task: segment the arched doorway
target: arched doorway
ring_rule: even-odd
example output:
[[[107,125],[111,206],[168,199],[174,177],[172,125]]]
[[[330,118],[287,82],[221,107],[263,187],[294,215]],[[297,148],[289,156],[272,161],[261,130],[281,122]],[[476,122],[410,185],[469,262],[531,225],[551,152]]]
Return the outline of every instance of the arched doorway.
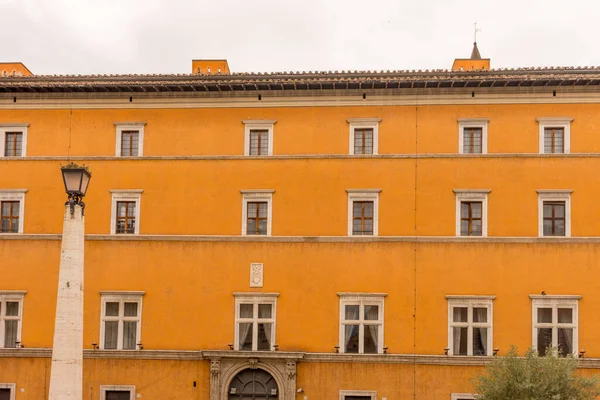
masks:
[[[238,373],[232,380],[229,386],[228,393],[229,395],[228,400],[274,400],[278,399],[279,392],[277,384],[273,376],[266,371],[258,368],[256,369],[245,369]]]

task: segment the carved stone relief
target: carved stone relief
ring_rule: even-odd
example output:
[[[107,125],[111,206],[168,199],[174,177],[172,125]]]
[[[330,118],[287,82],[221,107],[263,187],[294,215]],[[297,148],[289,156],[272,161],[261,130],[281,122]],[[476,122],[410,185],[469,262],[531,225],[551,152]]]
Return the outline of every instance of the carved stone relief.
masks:
[[[263,264],[261,263],[251,263],[250,266],[250,287],[263,287]]]

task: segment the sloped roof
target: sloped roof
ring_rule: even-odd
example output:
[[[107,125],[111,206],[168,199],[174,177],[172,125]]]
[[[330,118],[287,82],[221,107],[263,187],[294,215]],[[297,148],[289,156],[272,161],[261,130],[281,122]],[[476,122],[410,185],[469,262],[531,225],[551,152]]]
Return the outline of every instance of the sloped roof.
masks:
[[[370,89],[483,87],[554,86],[583,86],[600,85],[600,67],[551,67],[543,68],[498,69],[479,71],[424,70],[380,71],[327,71],[213,74],[125,75],[39,75],[27,77],[0,77],[0,93],[26,93],[63,92],[74,93],[99,92],[203,92],[309,90],[366,90]]]
[[[481,58],[481,56],[476,42],[474,42],[473,50],[472,51],[470,59],[475,59],[480,60]]]

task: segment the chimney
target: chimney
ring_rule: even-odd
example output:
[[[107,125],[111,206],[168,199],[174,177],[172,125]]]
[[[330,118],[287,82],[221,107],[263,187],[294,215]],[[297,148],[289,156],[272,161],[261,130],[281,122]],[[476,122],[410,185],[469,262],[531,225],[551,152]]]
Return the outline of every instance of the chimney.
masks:
[[[224,75],[229,75],[230,73],[228,63],[226,59],[209,59],[205,60],[192,60],[192,74]]]

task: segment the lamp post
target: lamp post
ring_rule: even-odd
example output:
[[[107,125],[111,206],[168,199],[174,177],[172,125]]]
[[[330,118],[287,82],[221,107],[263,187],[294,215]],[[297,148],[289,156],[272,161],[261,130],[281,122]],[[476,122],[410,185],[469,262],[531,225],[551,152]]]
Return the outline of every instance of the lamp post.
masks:
[[[81,400],[83,393],[82,385],[83,353],[83,288],[84,266],[84,211],[85,205],[82,200],[86,193],[91,174],[87,167],[71,163],[61,168],[65,190],[68,196],[64,209],[63,229],[54,333],[49,394],[49,400]]]

